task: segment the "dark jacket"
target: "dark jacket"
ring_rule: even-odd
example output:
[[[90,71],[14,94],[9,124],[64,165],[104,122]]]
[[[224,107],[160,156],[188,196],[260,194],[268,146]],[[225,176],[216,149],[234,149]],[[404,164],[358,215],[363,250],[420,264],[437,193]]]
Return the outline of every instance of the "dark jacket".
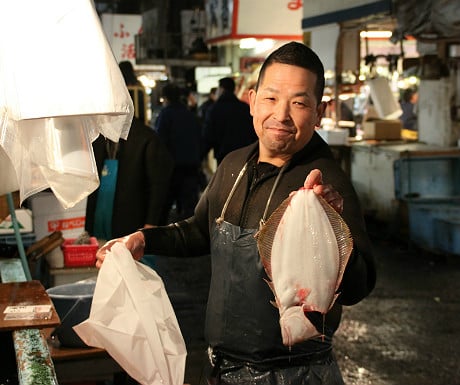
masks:
[[[214,156],[219,164],[225,156],[232,151],[250,144],[256,141],[257,137],[253,127],[252,118],[248,104],[240,100],[232,93],[227,92],[222,94],[212,106],[207,111],[203,128],[204,144],[204,156],[208,153],[210,149],[214,149]]]
[[[357,196],[348,177],[333,158],[330,150],[326,143],[315,133],[310,143],[294,156],[282,177],[269,206],[268,217],[289,194],[303,186],[306,177],[311,170],[316,168],[322,171],[324,184],[332,184],[344,199],[343,217],[350,229],[354,240],[354,249],[344,274],[339,296],[333,308],[326,316],[326,327],[333,332],[338,328],[341,316],[341,306],[355,304],[367,296],[374,287],[376,277],[374,260]],[[210,232],[221,213],[222,208],[239,173],[244,164],[259,148],[254,144],[229,154],[218,168],[196,207],[195,214],[190,220],[166,227],[144,230],[146,241],[146,251],[164,255],[195,256],[210,253]],[[226,221],[246,229],[257,229],[268,198],[279,170],[269,171],[258,179],[252,179],[251,164],[228,206],[225,217]],[[308,341],[294,346],[290,350],[280,345],[261,353],[259,357],[268,357],[272,354],[301,354],[310,351],[315,341]],[[254,304],[254,312],[260,306],[273,306],[262,301]],[[277,318],[260,322],[279,322]],[[242,354],[246,353],[242,345]]]
[[[186,106],[182,103],[177,102],[166,106],[161,110],[155,124],[156,130],[173,157],[176,167],[199,168],[201,163],[202,142],[201,131],[201,127],[195,114],[188,110]]]
[[[119,237],[133,232],[147,224],[157,225],[163,210],[173,168],[173,161],[161,140],[153,129],[145,125],[139,120],[134,117],[127,140],[120,140],[116,157],[119,161],[117,181],[112,220],[112,237]],[[108,157],[107,148],[107,141],[101,134],[93,143],[93,148],[99,175],[100,176],[104,161]],[[91,235],[93,231],[95,208],[96,208],[98,189],[88,197],[86,213],[85,228]]]

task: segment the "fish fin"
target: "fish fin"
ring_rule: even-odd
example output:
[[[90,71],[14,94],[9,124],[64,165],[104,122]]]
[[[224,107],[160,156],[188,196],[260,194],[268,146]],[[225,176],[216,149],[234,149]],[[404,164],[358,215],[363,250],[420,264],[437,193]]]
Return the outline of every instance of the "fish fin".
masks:
[[[257,242],[258,249],[261,260],[265,270],[270,279],[272,279],[271,262],[271,255],[272,247],[276,231],[286,209],[290,203],[292,196],[289,196],[280,204],[270,216],[266,222],[262,225],[260,229],[255,235]]]
[[[264,280],[267,284],[271,290],[275,298],[275,300],[271,300],[270,302],[275,308],[279,309],[279,304],[278,304],[276,295],[273,283],[270,281],[264,278]]]
[[[350,256],[353,249],[353,240],[350,229],[346,223],[340,215],[327,203],[325,199],[318,195],[317,196],[328,218],[334,233],[338,248],[339,252],[339,268],[337,281],[335,290],[337,290],[340,285],[345,268],[348,262]]]
[[[263,278],[264,280],[270,288],[273,293],[274,294],[275,294],[273,282],[264,278]]]
[[[280,324],[282,337],[284,345],[289,347],[297,343],[316,337],[321,336],[321,334],[306,316],[301,306],[294,306],[287,308],[280,317]]]

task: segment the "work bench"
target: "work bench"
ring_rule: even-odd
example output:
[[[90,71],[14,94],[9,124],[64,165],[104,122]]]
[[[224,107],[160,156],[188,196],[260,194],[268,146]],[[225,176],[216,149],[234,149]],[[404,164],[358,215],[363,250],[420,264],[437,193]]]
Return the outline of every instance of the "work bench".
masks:
[[[123,370],[110,356],[105,350],[94,348],[72,348],[60,347],[59,344],[54,344],[50,336],[53,329],[47,328],[40,329],[36,328],[13,330],[11,334],[13,342],[17,367],[18,381],[20,385],[53,385],[86,381],[101,381],[110,380],[115,384],[125,385],[128,376]],[[20,259],[15,258],[10,259],[0,259],[0,275],[2,283],[23,282],[27,281]]]
[[[20,385],[57,385],[58,383],[54,366],[46,339],[39,329],[33,328],[16,330],[11,332],[13,341],[17,365],[18,377],[18,381]],[[16,258],[0,260],[0,275],[2,283],[17,282],[24,282],[27,280],[20,260]]]

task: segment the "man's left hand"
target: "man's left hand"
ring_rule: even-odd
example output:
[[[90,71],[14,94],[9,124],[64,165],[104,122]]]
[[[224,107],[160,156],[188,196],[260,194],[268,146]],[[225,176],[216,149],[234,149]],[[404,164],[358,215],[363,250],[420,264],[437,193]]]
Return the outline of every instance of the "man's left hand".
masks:
[[[343,199],[341,195],[334,189],[332,185],[328,184],[323,184],[322,175],[321,171],[317,169],[313,169],[308,175],[304,183],[304,187],[308,189],[312,189],[317,194],[321,196],[341,215],[343,211]]]

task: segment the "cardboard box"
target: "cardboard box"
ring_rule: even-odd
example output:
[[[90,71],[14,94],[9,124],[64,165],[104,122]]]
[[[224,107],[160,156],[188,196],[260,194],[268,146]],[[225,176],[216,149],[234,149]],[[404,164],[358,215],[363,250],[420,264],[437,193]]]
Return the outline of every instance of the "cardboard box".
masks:
[[[388,140],[397,140],[401,139],[401,133],[402,125],[399,120],[373,120],[369,121],[365,121],[363,127],[364,132],[363,137],[365,139]]]
[[[65,210],[52,192],[41,192],[34,195],[30,198],[33,220],[33,225],[36,239],[40,239],[55,231],[61,231],[63,238],[76,238],[84,231],[86,206],[86,199],[82,200],[73,207]]]

